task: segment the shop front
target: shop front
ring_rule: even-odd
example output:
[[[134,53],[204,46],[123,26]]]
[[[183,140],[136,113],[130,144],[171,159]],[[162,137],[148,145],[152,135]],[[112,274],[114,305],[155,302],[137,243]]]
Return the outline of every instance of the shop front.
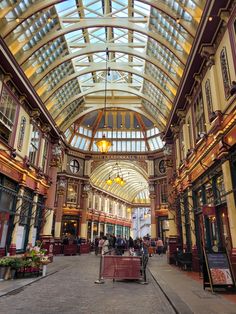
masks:
[[[0,173],[0,256],[5,255],[8,251],[11,241],[14,220],[16,208],[16,204],[18,193],[19,187],[18,183],[6,176]]]
[[[223,181],[223,175],[219,167],[213,171],[212,171],[206,176],[202,178],[199,182],[194,185],[193,192],[194,215],[195,221],[195,232],[197,249],[199,261],[201,261],[203,253],[202,249],[202,245],[208,250],[214,249],[220,251],[225,248],[226,248],[230,254],[232,246],[228,215],[225,192]]]
[[[62,222],[62,237],[63,239],[66,235],[69,238],[77,238],[79,234],[80,230],[79,229],[79,216],[77,215],[63,215]]]

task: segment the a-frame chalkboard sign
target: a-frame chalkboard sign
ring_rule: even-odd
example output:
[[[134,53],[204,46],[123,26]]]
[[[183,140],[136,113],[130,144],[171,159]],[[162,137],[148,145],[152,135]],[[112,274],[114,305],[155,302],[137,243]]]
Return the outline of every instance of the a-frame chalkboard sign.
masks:
[[[226,250],[224,251],[216,252],[203,248],[204,257],[203,260],[203,288],[210,287],[212,292],[217,289],[222,289],[223,288],[226,290],[235,290],[235,280],[230,260]]]

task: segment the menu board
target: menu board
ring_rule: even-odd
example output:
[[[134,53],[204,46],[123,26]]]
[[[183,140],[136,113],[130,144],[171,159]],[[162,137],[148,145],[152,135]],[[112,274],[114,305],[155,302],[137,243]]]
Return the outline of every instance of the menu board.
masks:
[[[210,273],[212,281],[212,285],[232,285],[234,284],[233,277],[231,271],[227,254],[223,252],[219,252],[215,253],[206,253],[207,260]]]

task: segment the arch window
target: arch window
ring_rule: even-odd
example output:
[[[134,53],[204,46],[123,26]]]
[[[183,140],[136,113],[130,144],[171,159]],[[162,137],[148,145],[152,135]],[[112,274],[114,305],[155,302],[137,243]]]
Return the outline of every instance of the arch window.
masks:
[[[210,122],[212,120],[211,117],[213,110],[213,104],[212,99],[211,88],[210,81],[208,78],[205,84],[205,90],[206,98],[208,113]]]
[[[33,126],[33,130],[32,130],[30,146],[29,157],[30,163],[36,165],[39,149],[40,139],[40,135],[39,130],[34,124]]]
[[[225,97],[227,100],[230,96],[230,91],[231,85],[229,69],[228,64],[227,54],[226,47],[224,47],[221,52],[220,55],[220,59],[222,75],[223,83],[224,87]]]

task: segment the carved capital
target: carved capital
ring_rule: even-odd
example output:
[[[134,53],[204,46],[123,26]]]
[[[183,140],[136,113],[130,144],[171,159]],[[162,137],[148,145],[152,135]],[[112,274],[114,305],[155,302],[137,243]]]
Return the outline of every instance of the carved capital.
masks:
[[[190,104],[192,103],[193,96],[189,94],[186,94],[185,97],[189,105]]]
[[[215,55],[215,48],[212,46],[207,45],[203,45],[200,52],[201,57],[206,58],[208,60],[210,57]]]
[[[22,95],[19,97],[19,101],[22,105],[25,100],[26,100],[26,96],[25,95]]]
[[[40,114],[40,111],[37,109],[33,110],[30,112],[31,123],[33,121],[35,121],[39,118]]]
[[[42,132],[45,133],[49,133],[51,130],[52,129],[50,125],[48,124],[44,124],[42,128]]]
[[[177,109],[176,112],[177,116],[179,117],[181,121],[184,121],[186,116],[186,114],[185,110]]]
[[[215,65],[215,57],[214,56],[210,56],[207,61],[206,64],[207,67],[210,68],[214,65]]]
[[[226,10],[221,10],[220,15],[219,13],[220,18],[224,21],[224,25],[226,25],[228,23],[230,16],[230,12]]]
[[[12,77],[11,74],[5,74],[7,75],[3,75],[3,82],[6,83],[11,80]]]
[[[202,76],[201,75],[196,73],[196,74],[193,75],[195,80],[198,84],[200,84],[202,80]]]
[[[172,124],[171,129],[172,133],[175,135],[177,135],[178,134],[180,130],[179,126],[175,125],[177,126],[173,126]]]

